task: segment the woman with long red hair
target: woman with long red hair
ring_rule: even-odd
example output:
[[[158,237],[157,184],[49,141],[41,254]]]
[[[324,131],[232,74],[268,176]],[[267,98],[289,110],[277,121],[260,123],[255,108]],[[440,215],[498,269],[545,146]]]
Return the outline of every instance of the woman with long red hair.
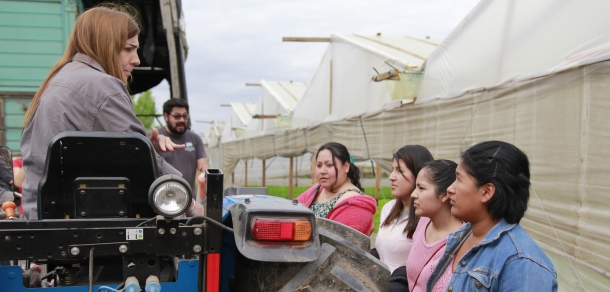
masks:
[[[48,147],[54,136],[65,131],[94,131],[135,132],[146,136],[145,130],[141,122],[136,117],[127,87],[133,68],[140,63],[137,52],[139,45],[138,35],[140,31],[140,27],[129,6],[105,4],[88,10],[79,16],[74,25],[65,53],[45,79],[34,97],[25,117],[21,148],[23,156],[23,166],[26,176],[23,186],[23,207],[25,215],[30,219],[37,219],[37,202],[38,184],[41,179]],[[173,144],[169,139],[154,130],[150,138],[156,151],[163,151],[184,148],[184,145]],[[157,162],[163,173],[180,173],[158,157]]]

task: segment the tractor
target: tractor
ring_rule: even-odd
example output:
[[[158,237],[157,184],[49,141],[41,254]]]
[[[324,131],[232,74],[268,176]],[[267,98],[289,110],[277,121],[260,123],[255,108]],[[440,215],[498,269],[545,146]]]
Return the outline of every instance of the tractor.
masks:
[[[316,217],[308,208],[294,200],[268,196],[265,188],[223,188],[223,173],[217,169],[206,169],[205,216],[186,218],[184,214],[194,196],[187,182],[177,175],[159,175],[152,145],[146,137],[135,133],[89,132],[65,132],[57,135],[49,145],[43,176],[38,189],[38,220],[0,220],[0,261],[25,261],[46,267],[47,272],[39,278],[55,285],[51,288],[37,287],[18,265],[0,267],[0,290],[17,292],[38,291],[120,291],[181,291],[387,291],[390,275],[387,266],[368,253],[370,237],[340,223]]]

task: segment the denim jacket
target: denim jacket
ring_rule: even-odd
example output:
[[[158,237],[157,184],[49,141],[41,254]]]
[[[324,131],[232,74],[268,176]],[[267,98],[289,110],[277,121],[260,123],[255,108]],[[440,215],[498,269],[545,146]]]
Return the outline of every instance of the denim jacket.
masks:
[[[551,261],[541,249],[519,224],[509,224],[502,218],[488,233],[480,244],[474,246],[465,254],[456,267],[448,287],[447,291],[543,291],[557,291],[558,287],[556,271]],[[457,250],[472,231],[472,225],[468,223],[457,231],[449,235],[447,240],[446,251],[433,272],[427,283],[427,291],[431,291],[437,274],[441,274],[446,266],[452,263]]]

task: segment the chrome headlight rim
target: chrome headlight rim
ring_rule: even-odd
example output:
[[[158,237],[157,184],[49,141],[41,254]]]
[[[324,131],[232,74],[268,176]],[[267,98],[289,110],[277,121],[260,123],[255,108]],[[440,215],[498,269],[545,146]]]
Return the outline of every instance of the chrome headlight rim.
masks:
[[[148,196],[149,204],[157,214],[161,215],[167,218],[172,218],[180,216],[186,213],[193,199],[192,191],[190,186],[186,180],[179,176],[171,174],[167,174],[160,177],[155,180],[151,185]],[[159,208],[155,203],[155,198],[157,191],[161,188],[166,188],[168,183],[174,183],[178,184],[180,188],[183,188],[187,196],[185,204],[179,209],[175,212],[169,213]]]

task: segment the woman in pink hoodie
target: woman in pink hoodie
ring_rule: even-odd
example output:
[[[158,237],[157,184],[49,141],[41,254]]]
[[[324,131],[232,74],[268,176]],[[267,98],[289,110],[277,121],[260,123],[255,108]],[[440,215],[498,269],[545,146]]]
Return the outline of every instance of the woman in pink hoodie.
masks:
[[[377,206],[375,199],[363,193],[364,189],[360,184],[360,171],[344,145],[334,142],[330,142],[321,146],[316,155],[316,178],[319,184],[313,186],[297,198],[299,202],[310,208],[316,216],[336,221],[360,231],[368,236],[372,232],[373,219]]]

